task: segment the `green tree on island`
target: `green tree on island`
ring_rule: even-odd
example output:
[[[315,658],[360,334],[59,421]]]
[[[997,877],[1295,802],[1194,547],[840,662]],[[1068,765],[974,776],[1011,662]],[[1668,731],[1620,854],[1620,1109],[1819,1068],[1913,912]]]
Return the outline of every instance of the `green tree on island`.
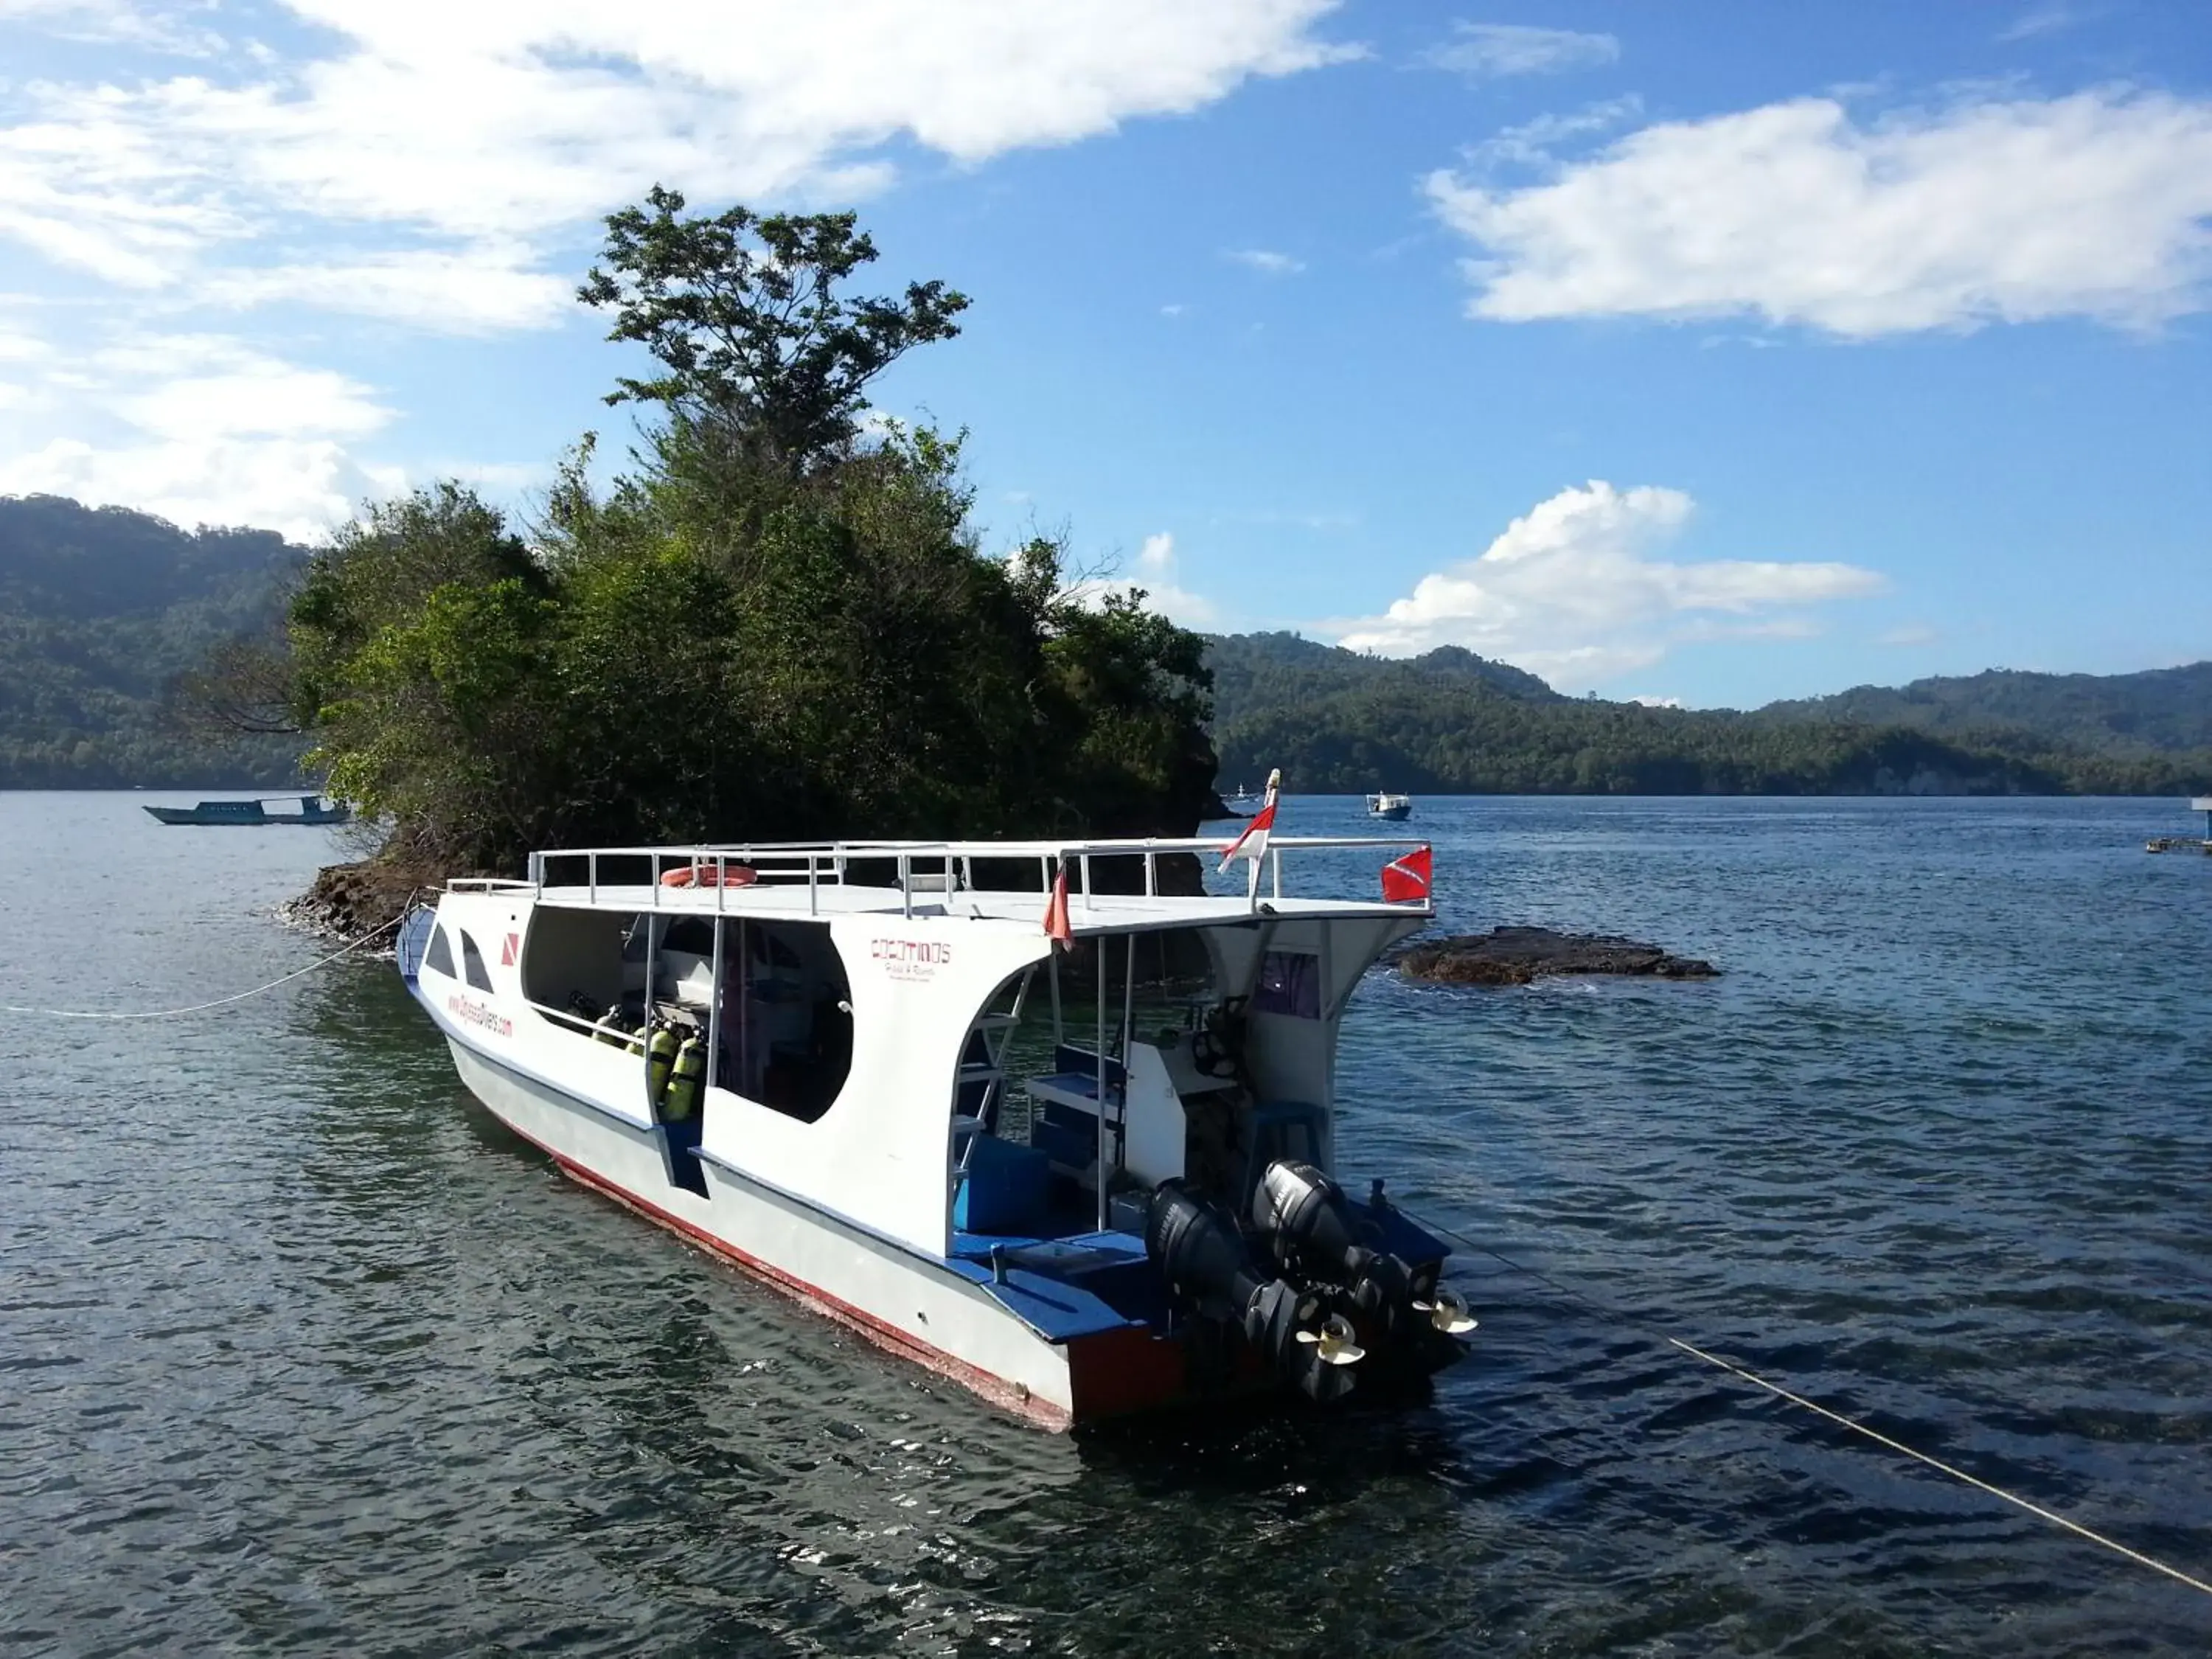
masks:
[[[1191,833],[1212,791],[1202,641],[1126,595],[1084,603],[1066,589],[1061,545],[1034,538],[1005,560],[985,554],[959,466],[960,440],[926,428],[865,430],[866,390],[875,375],[912,347],[954,337],[966,298],[939,283],[912,283],[901,298],[851,297],[841,286],[877,252],[850,215],[687,216],[681,196],[656,187],[644,205],[611,216],[605,252],[579,296],[612,313],[611,340],[643,343],[665,372],[619,381],[610,399],[647,409],[633,465],[604,495],[588,483],[589,435],[572,453],[527,537],[465,488],[449,483],[368,510],[312,559],[288,614],[291,711],[337,793],[392,821],[402,855],[447,866],[511,867],[534,846],[844,836]]]

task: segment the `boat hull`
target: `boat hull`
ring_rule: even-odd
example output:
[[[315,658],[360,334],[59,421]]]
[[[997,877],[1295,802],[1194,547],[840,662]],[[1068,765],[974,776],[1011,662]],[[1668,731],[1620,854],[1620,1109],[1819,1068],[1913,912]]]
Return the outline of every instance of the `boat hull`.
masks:
[[[251,814],[240,811],[210,813],[204,807],[179,808],[147,805],[143,809],[162,824],[240,827],[260,827],[272,825],[323,826],[344,824],[350,821],[350,811],[344,809],[320,811],[311,813],[270,813],[258,810]]]
[[[1411,810],[1410,804],[1387,807],[1370,809],[1370,816],[1379,820],[1392,822],[1404,822],[1409,817]]]
[[[448,1030],[446,1036],[461,1080],[493,1115],[580,1182],[716,1255],[757,1279],[878,1346],[1044,1428],[1066,1431],[1083,1421],[1172,1405],[1182,1392],[1182,1355],[1176,1344],[1139,1330],[1103,1332],[1060,1343],[1046,1340],[948,1263],[927,1259],[703,1158],[704,1195],[672,1183],[664,1131],[627,1121],[490,1058]]]

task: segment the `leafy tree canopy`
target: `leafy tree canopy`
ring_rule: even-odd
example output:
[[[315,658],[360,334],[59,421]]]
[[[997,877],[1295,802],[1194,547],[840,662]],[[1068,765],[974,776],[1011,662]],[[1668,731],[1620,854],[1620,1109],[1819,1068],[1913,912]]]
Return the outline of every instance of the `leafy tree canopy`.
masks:
[[[909,283],[902,297],[845,297],[836,288],[878,254],[853,213],[761,216],[740,205],[711,216],[686,216],[683,195],[655,185],[644,204],[610,216],[604,258],[577,291],[582,302],[615,313],[610,340],[643,343],[665,370],[653,380],[620,379],[607,402],[647,401],[756,459],[805,472],[842,454],[856,436],[868,381],[912,347],[957,336],[955,319],[970,301],[940,281]]]
[[[523,532],[467,489],[448,483],[370,510],[311,561],[289,610],[291,713],[310,733],[335,791],[398,823],[404,850],[447,863],[511,867],[532,846],[848,836],[992,836],[1051,831],[1189,834],[1209,799],[1213,767],[1202,641],[1129,598],[1087,606],[1065,588],[1060,544],[1042,538],[1000,559],[981,547],[956,436],[893,425],[864,439],[859,421],[869,379],[911,346],[951,337],[965,299],[937,283],[913,283],[901,300],[846,298],[838,286],[876,252],[850,215],[685,217],[682,197],[657,188],[644,205],[611,216],[605,258],[581,297],[616,311],[615,338],[644,343],[668,371],[656,380],[623,380],[612,398],[651,406],[642,450],[610,491],[592,487],[588,436],[564,464],[539,522]]]

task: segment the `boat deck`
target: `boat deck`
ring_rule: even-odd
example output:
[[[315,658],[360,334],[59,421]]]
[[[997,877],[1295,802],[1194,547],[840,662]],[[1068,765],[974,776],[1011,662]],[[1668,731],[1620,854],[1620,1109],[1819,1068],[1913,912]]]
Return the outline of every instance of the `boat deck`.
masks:
[[[1055,1237],[1019,1237],[956,1232],[947,1260],[957,1273],[991,1287],[994,1295],[1053,1340],[1060,1340],[1124,1326],[1165,1326],[1168,1310],[1167,1289],[1151,1266],[1143,1239],[1126,1232],[1091,1231]]]

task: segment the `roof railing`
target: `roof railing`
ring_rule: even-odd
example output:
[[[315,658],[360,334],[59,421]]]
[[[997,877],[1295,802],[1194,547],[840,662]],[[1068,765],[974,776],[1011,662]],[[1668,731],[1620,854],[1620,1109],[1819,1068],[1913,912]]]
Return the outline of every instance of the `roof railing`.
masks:
[[[594,904],[603,886],[647,887],[648,908],[659,908],[665,890],[713,888],[714,912],[726,911],[731,888],[805,885],[808,915],[818,915],[824,888],[860,886],[897,891],[903,916],[912,917],[916,896],[1048,892],[1059,871],[1069,874],[1071,895],[1085,909],[1136,895],[1099,891],[1095,878],[1097,861],[1142,860],[1142,897],[1159,897],[1159,859],[1180,854],[1218,860],[1231,842],[1212,838],[927,842],[871,841],[605,848],[535,851],[530,855],[527,888],[583,889]],[[1285,856],[1335,849],[1411,852],[1431,844],[1419,837],[1271,836],[1263,856],[1267,896],[1283,899]],[[1035,885],[989,878],[1006,866],[1025,866],[1036,861]],[[1389,908],[1425,914],[1433,906],[1425,898],[1389,902]],[[854,866],[877,866],[891,879],[869,882],[856,878]],[[1256,905],[1261,884],[1252,883],[1251,894]]]

